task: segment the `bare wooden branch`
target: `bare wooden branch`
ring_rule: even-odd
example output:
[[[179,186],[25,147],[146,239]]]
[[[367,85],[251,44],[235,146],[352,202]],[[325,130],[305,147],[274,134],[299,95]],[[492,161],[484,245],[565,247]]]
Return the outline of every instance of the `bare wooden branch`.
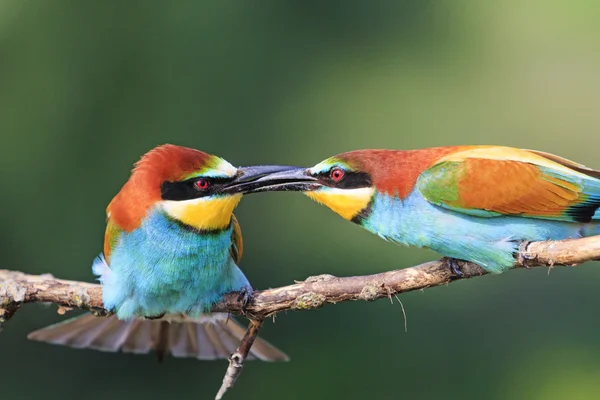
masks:
[[[485,270],[473,263],[459,262],[463,276],[455,276],[449,269],[446,260],[428,262],[414,267],[376,274],[341,278],[330,275],[320,275],[292,285],[254,292],[244,311],[252,318],[261,319],[282,311],[314,309],[329,304],[352,300],[361,300],[370,301],[402,293],[445,284],[455,281],[487,274]],[[8,270],[0,270],[0,308],[7,310],[13,309],[24,303],[37,302],[50,302],[64,307],[85,309],[99,315],[109,314],[103,307],[101,286],[97,284],[56,279],[50,275],[42,275],[36,276]],[[518,253],[514,268],[540,266],[576,265],[586,261],[600,260],[600,235],[581,239],[558,241],[534,242],[528,244]],[[219,312],[242,313],[242,304],[237,293],[232,293],[214,307],[212,311]]]
[[[255,340],[264,321],[263,319],[256,320],[251,319],[246,333],[237,349],[229,358],[229,364],[221,386],[216,396],[215,400],[221,400],[229,388],[233,387],[233,386],[237,378],[241,372],[246,358],[254,341]]]

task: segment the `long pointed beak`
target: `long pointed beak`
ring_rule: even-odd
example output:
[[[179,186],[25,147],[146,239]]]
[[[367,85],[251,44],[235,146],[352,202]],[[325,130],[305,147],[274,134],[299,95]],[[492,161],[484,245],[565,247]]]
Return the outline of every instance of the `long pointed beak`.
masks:
[[[319,185],[318,180],[308,174],[307,169],[301,167],[289,166],[264,165],[260,166],[254,166],[242,167],[238,169],[238,177],[222,189],[224,193],[241,193],[246,194],[267,191],[304,191],[316,189]]]

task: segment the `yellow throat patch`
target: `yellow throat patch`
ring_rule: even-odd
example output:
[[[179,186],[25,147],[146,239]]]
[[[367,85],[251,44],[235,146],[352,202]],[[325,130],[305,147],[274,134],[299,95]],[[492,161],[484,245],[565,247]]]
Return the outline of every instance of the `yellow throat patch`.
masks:
[[[230,223],[232,215],[234,209],[242,198],[242,194],[211,198],[203,198],[181,201],[163,201],[163,208],[170,216],[187,225],[200,230],[210,230],[226,228]]]
[[[374,193],[374,188],[343,189],[331,188],[327,188],[329,189],[304,192],[307,196],[317,202],[326,206],[347,220],[351,220],[364,209],[369,205]]]

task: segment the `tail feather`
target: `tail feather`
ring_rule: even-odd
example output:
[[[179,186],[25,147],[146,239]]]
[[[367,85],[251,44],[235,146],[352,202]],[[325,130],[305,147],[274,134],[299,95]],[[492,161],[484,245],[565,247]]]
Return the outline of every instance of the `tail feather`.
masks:
[[[193,357],[203,360],[226,358],[236,349],[245,333],[245,329],[232,319],[227,319],[226,315],[209,318],[201,318],[197,320],[182,318],[155,320],[137,319],[125,321],[119,320],[114,315],[104,318],[86,314],[33,332],[28,335],[28,339],[77,348],[87,348],[109,352],[116,352],[120,350],[126,353],[145,354],[154,349],[160,360],[162,355],[170,354],[176,357]],[[282,352],[260,338],[256,338],[247,359],[258,359],[266,361],[285,361],[289,358]]]
[[[237,348],[241,341],[241,338],[238,339],[232,332],[232,327],[236,324],[231,324],[230,326],[218,324],[214,324],[213,327],[218,336],[220,341],[228,350],[229,355],[234,352]],[[247,359],[255,359],[255,355],[249,352]]]
[[[215,350],[216,356],[215,358],[226,358],[234,351],[237,346],[233,346],[230,353],[225,343],[222,342],[216,327],[217,324],[208,324],[203,326],[205,332],[207,337],[210,342],[212,348]]]
[[[266,341],[260,338],[256,338],[250,350],[248,360],[253,356],[262,361],[288,361],[289,357]],[[246,329],[233,321],[233,323],[227,326],[227,332],[231,334],[237,340],[238,344],[246,333]]]
[[[169,349],[170,324],[168,321],[161,321],[159,326],[159,330],[158,337],[156,341],[155,349],[159,363],[163,360],[165,355],[168,353]]]
[[[173,327],[173,331],[170,337],[170,352],[175,357],[189,357],[189,354],[198,354],[198,341],[195,332],[194,325],[185,323],[187,324],[179,324]]]
[[[203,326],[191,326],[194,332],[192,334],[197,338],[198,348],[196,355],[197,358],[205,360],[211,360],[219,358],[218,350],[214,346],[209,336]],[[190,356],[188,355],[183,355],[183,357]]]
[[[138,322],[137,320],[131,321],[125,321],[111,320],[111,326],[101,335],[97,336],[94,340],[89,343],[88,348],[101,351],[114,352],[119,350],[123,345],[129,336],[133,334],[134,325]]]
[[[32,340],[47,341],[56,344],[77,348],[84,348],[89,347],[93,340],[99,336],[109,325],[110,319],[105,319],[97,318],[90,314],[85,315],[65,321],[31,333],[27,337]]]
[[[113,320],[108,318],[97,324],[92,329],[86,330],[84,334],[79,334],[70,337],[70,342],[64,344],[66,344],[76,348],[87,348],[91,346],[105,334],[105,332],[109,332],[113,326]],[[84,327],[80,328],[80,332],[85,329]]]
[[[139,320],[137,319],[130,322],[133,324],[121,348],[122,351],[126,353],[141,354],[145,354],[152,350],[158,336],[158,332],[159,324],[153,324],[147,325],[145,320]],[[114,351],[118,351],[118,347],[117,349]]]

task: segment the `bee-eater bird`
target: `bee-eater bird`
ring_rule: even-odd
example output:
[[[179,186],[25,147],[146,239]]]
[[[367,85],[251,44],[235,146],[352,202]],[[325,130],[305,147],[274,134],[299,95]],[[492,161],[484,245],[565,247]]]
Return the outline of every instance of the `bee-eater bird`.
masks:
[[[449,258],[453,271],[458,274],[456,259],[471,261],[480,265],[489,272],[500,273],[514,264],[520,243],[531,241],[557,240],[590,236],[600,234],[600,173],[575,162],[544,152],[496,146],[456,146],[404,151],[386,150],[361,150],[344,153],[327,159],[308,169],[287,170],[269,176],[270,180],[288,180],[305,175],[313,178],[321,185],[315,190],[304,192],[312,199],[325,205],[344,218],[357,224],[386,240],[406,245],[429,248]],[[288,185],[279,189],[266,186],[256,190],[292,190],[293,186]],[[295,190],[304,190],[307,186],[301,185]]]
[[[239,343],[246,331],[225,313],[206,314],[227,292],[238,291],[248,294],[252,289],[247,279],[238,266],[243,251],[240,227],[232,212],[246,190],[255,189],[270,182],[264,176],[287,167],[257,166],[237,169],[223,159],[197,150],[173,145],[162,145],[145,154],[136,165],[129,179],[108,206],[103,253],[93,262],[93,270],[102,284],[104,307],[115,313],[105,319],[88,314],[30,333],[29,339],[74,347],[116,352],[146,353],[155,349],[160,360],[166,353],[178,357],[195,357],[201,359],[227,358]],[[286,355],[263,340],[257,339],[252,346],[250,357],[265,360],[287,360]],[[254,183],[260,177],[262,183]]]

